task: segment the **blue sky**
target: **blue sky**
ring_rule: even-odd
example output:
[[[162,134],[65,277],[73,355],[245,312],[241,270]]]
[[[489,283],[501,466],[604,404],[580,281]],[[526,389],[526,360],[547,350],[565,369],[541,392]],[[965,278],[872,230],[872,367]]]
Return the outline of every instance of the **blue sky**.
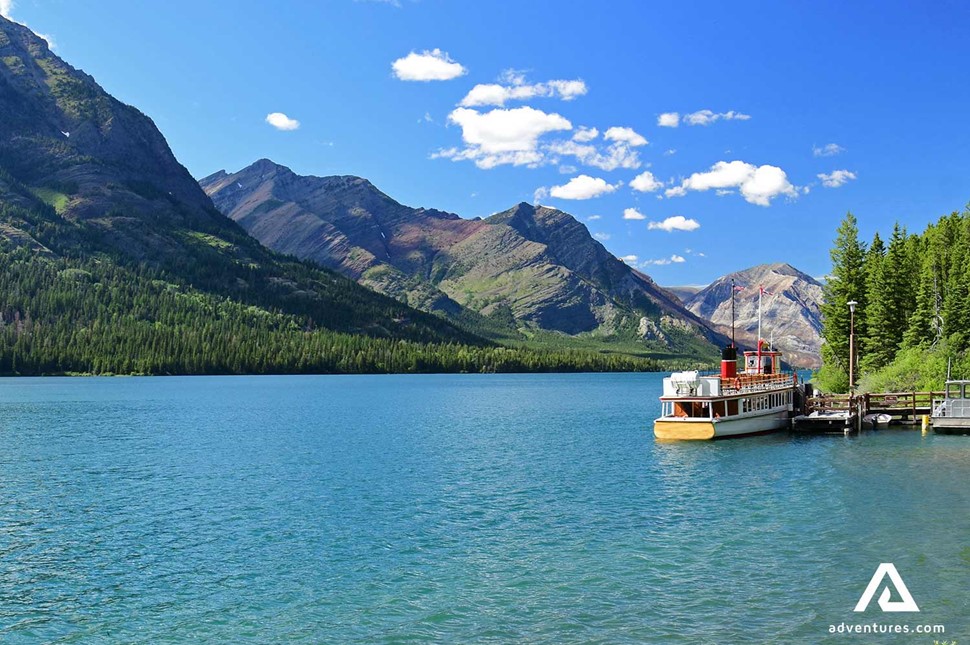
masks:
[[[786,261],[813,275],[825,275],[834,228],[848,209],[856,214],[866,238],[899,220],[913,230],[970,202],[970,51],[963,43],[970,28],[970,2],[649,3],[645,2],[471,2],[437,0],[289,2],[137,2],[109,0],[0,0],[0,9],[53,40],[58,54],[96,78],[108,91],[152,116],[182,163],[198,178],[220,169],[237,170],[264,156],[304,174],[352,174],[366,177],[399,202],[457,212],[466,217],[484,216],[533,199],[576,215],[611,250],[667,285],[704,284],[724,273],[762,262]]]

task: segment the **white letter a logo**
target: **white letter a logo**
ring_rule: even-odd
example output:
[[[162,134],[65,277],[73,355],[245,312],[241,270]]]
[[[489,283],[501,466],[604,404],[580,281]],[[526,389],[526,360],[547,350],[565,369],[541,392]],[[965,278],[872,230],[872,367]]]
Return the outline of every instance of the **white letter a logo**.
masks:
[[[893,563],[881,563],[877,569],[853,611],[858,612],[865,611],[879,586],[887,575],[899,594],[901,601],[890,601],[891,594],[888,584],[884,589],[877,602],[883,612],[919,612],[919,609],[895,567]]]

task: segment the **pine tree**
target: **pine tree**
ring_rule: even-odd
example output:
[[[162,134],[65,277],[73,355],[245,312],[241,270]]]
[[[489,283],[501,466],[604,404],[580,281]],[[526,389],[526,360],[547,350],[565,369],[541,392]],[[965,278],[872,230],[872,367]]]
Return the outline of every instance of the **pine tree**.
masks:
[[[903,338],[903,348],[929,347],[937,342],[942,336],[942,319],[941,315],[942,299],[941,277],[939,251],[935,248],[939,237],[937,228],[931,225],[920,239],[912,261],[919,271],[916,280],[916,301],[915,308],[908,322],[908,326]]]
[[[873,325],[871,307],[874,297],[879,293],[879,285],[885,261],[886,247],[877,231],[867,251],[863,269],[865,276],[865,300],[868,306],[866,312],[865,325],[859,325],[861,308],[857,310],[857,321],[856,332],[858,341],[857,350],[862,357],[872,355],[874,349],[873,344],[874,340],[871,336],[871,330]]]
[[[866,371],[881,369],[893,360],[902,342],[902,337],[915,306],[915,295],[910,244],[905,230],[897,223],[894,228],[890,243],[884,259],[880,262],[875,275],[867,278],[870,289],[867,294],[867,324],[864,343],[865,353],[862,363]]]
[[[847,303],[852,300],[857,301],[855,325],[857,329],[865,330],[866,295],[864,267],[866,255],[866,246],[860,242],[857,221],[850,211],[845,217],[838,228],[834,247],[831,251],[832,270],[824,289],[825,301],[821,308],[824,343],[822,349],[823,366],[819,373],[819,379],[825,388],[835,391],[846,391],[849,385],[848,371],[849,363],[850,311]]]

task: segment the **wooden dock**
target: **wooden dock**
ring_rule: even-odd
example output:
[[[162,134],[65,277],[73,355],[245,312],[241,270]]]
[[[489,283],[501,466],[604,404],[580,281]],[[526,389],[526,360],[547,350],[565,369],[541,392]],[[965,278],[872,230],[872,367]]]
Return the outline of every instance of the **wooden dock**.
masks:
[[[792,419],[792,431],[803,433],[830,433],[845,434],[856,432],[863,427],[862,421],[866,416],[876,414],[885,414],[892,417],[891,424],[903,424],[912,425],[919,424],[923,415],[931,415],[934,398],[940,399],[944,393],[940,392],[897,392],[893,393],[869,393],[856,395],[842,394],[820,394],[805,398],[801,414]]]
[[[864,415],[873,414],[887,414],[893,417],[893,424],[919,424],[922,416],[932,414],[932,406],[934,398],[940,399],[944,396],[944,392],[906,392],[904,393],[875,393],[859,395],[863,400],[860,405],[864,411]]]
[[[847,394],[821,394],[805,398],[802,407],[802,413],[792,418],[792,430],[799,433],[830,434],[846,434],[857,431],[859,426],[859,397],[854,397]]]

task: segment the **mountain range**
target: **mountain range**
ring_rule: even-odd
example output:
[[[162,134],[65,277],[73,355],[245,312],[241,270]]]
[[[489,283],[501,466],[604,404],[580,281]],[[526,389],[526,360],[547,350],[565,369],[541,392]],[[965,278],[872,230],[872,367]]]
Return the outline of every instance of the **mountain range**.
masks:
[[[823,298],[823,288],[820,282],[786,263],[760,265],[726,275],[700,290],[680,290],[685,306],[694,313],[710,321],[726,334],[730,334],[732,315],[732,284],[741,290],[736,292],[734,307],[736,338],[740,344],[751,347],[756,345],[758,326],[758,291],[763,287],[766,292],[762,299],[762,337],[773,342],[775,347],[785,352],[789,361],[801,367],[818,368],[821,363],[820,355],[822,326],[820,308]]]
[[[723,279],[696,293],[670,292],[611,254],[576,218],[558,209],[522,203],[483,219],[400,204],[362,177],[303,177],[265,158],[236,173],[221,171],[197,182],[177,160],[150,117],[110,96],[92,78],[53,55],[46,42],[25,27],[0,17],[0,286],[0,371],[237,371],[390,368],[377,349],[320,333],[338,333],[410,342],[494,348],[496,341],[647,355],[707,359],[726,341]],[[765,273],[737,275],[738,280],[775,286],[780,297],[774,316],[800,315],[808,326],[777,324],[775,341],[809,357],[817,348],[817,307],[811,279],[784,264]],[[438,351],[411,356],[411,369],[434,369],[445,362]],[[506,365],[545,364],[539,357],[522,355]],[[470,362],[452,362],[450,369],[486,369]],[[593,366],[560,357],[548,364]],[[328,363],[319,355],[323,349],[342,356]],[[750,311],[739,312],[745,330],[750,327]],[[274,362],[272,352],[288,357]]]
[[[90,368],[97,353],[95,345],[127,325],[132,338],[142,332],[161,357],[162,340],[151,340],[156,333],[169,339],[218,325],[241,326],[250,335],[258,330],[325,330],[393,339],[480,344],[486,341],[440,317],[421,312],[363,287],[337,273],[288,258],[266,249],[218,210],[188,171],[179,163],[150,118],[106,93],[90,76],[70,66],[51,52],[47,42],[24,26],[0,17],[0,248],[4,290],[0,304],[0,328],[18,348],[6,346],[0,360],[23,367],[27,351],[51,371]],[[62,353],[43,352],[25,331],[25,319],[33,324],[35,341],[44,333],[56,334]],[[137,312],[119,306],[119,302],[140,303]],[[164,314],[151,303],[169,303],[172,309]],[[305,341],[292,334],[293,348]],[[118,357],[118,365],[129,365],[126,358]]]
[[[519,331],[636,339],[652,347],[684,350],[724,342],[726,338],[646,275],[622,262],[592,237],[584,225],[562,210],[522,203],[484,219],[464,219],[455,214],[432,209],[405,207],[362,178],[349,176],[318,177],[298,175],[286,167],[263,159],[235,173],[217,172],[199,182],[218,209],[269,248],[329,267],[370,287],[418,308],[453,316],[462,311],[505,322]]]

